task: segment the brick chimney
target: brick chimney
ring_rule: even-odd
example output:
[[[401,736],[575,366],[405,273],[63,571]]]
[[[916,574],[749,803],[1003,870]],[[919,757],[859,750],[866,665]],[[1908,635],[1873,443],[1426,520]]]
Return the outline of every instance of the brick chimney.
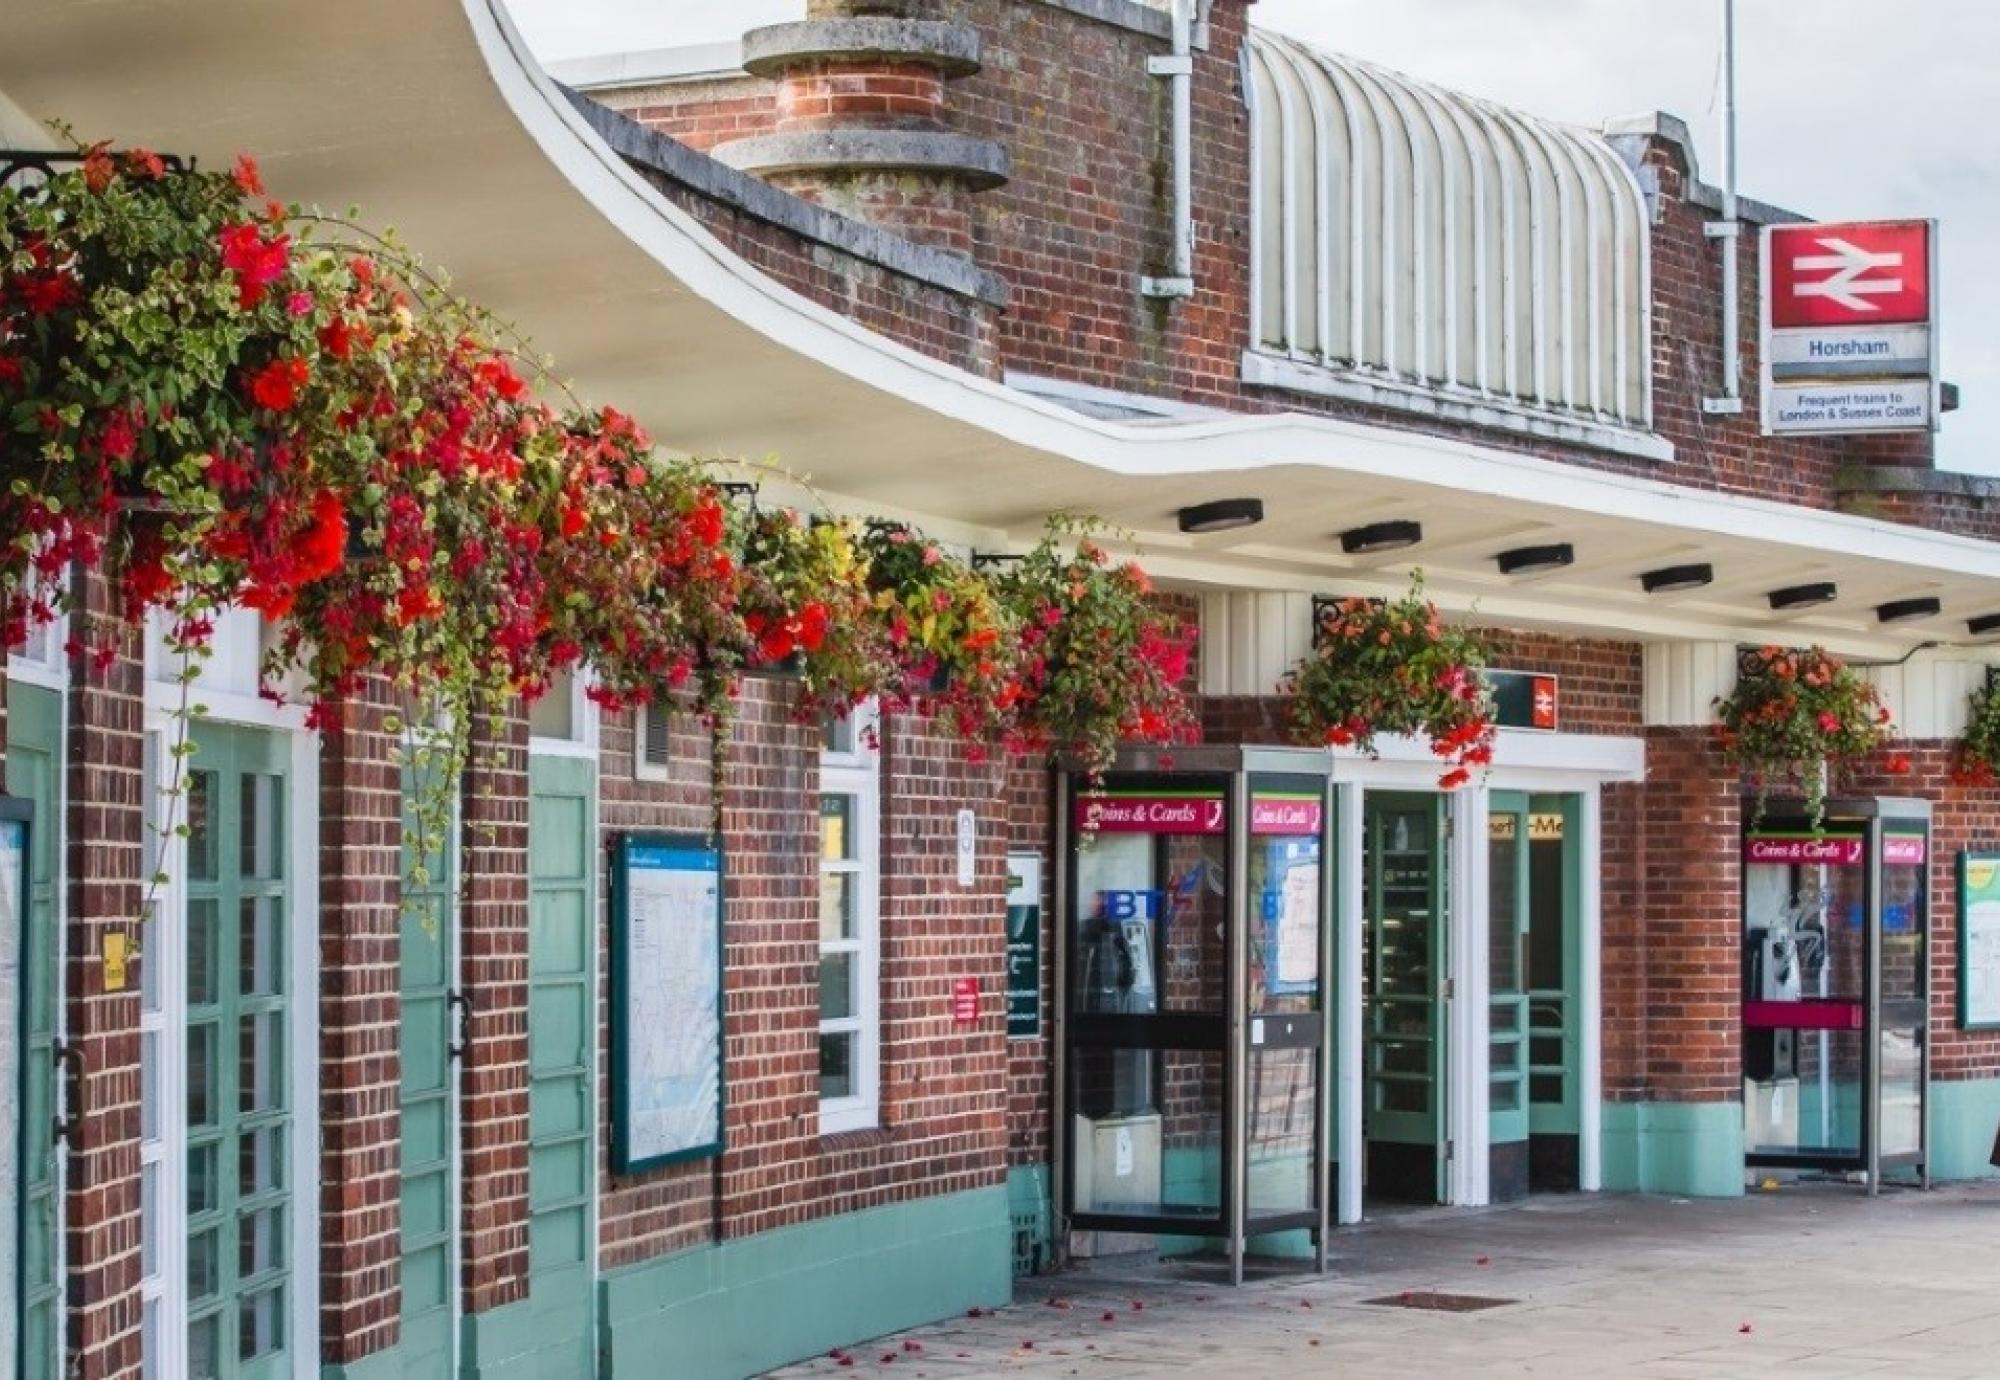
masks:
[[[947,126],[947,83],[980,70],[980,36],[970,25],[924,17],[930,6],[921,0],[813,0],[807,20],[755,29],[744,37],[744,67],[754,75],[777,79],[777,119],[773,132],[718,144],[712,156],[813,202],[919,243],[970,256],[972,245],[970,196],[1006,182],[1009,160],[1000,143],[955,132]]]

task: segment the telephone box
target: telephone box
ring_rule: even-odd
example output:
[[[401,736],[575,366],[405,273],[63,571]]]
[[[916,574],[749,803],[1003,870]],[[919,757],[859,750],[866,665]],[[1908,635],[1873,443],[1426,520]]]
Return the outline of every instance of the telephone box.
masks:
[[[1802,816],[1771,813],[1744,835],[1741,961],[1746,1165],[1862,1173],[1874,1193],[1885,1169],[1912,1168],[1927,1187],[1927,1093],[1928,1081],[1930,804],[1922,800],[1829,801],[1820,829]]]
[[[1212,747],[1167,754],[1133,749],[1094,790],[1080,775],[1059,777],[1055,960],[1055,1174],[1066,1227],[1121,1238],[1219,1238],[1227,1243],[1233,1279],[1240,1283],[1249,1239],[1304,1228],[1323,1270],[1330,1217],[1325,1173],[1329,1105],[1328,993],[1331,989],[1332,815],[1327,754],[1304,750]]]

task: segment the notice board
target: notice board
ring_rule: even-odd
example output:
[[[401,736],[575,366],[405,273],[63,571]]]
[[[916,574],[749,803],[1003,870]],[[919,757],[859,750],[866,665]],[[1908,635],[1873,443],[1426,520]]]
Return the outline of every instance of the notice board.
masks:
[[[699,835],[627,834],[615,841],[612,872],[611,994],[612,1170],[624,1174],[720,1153],[723,1147],[723,858],[718,847]]]
[[[1964,851],[1959,854],[1957,898],[1958,920],[1958,1016],[1961,1029],[2000,1029],[2000,851]]]

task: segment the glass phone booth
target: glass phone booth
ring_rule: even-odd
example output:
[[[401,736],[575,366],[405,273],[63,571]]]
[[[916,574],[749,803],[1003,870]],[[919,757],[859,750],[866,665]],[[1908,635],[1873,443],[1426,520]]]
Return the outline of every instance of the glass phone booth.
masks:
[[[1332,814],[1326,754],[1307,750],[1209,747],[1173,753],[1130,750],[1095,792],[1078,776],[1059,777],[1055,1052],[1055,1176],[1068,1229],[1129,1236],[1219,1238],[1227,1243],[1233,1279],[1240,1283],[1249,1240],[1304,1228],[1323,1270],[1330,1222],[1325,1166],[1330,1095],[1327,1001],[1330,990]]]
[[[1926,1098],[1928,1081],[1930,803],[1920,800],[1829,801],[1821,830],[1805,819],[1772,813],[1745,835],[1742,874],[1742,1026],[1746,1165],[1753,1166],[1864,1174],[1872,1194],[1886,1169],[1913,1169],[1928,1187]]]

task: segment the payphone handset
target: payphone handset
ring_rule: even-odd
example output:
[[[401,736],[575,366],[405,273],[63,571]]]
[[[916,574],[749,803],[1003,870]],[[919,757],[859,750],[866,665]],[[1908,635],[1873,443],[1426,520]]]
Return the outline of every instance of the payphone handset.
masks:
[[[1127,1014],[1155,1014],[1158,1009],[1158,994],[1156,928],[1161,912],[1162,893],[1151,889],[1107,889],[1097,891],[1092,915],[1082,925],[1085,969],[1082,993],[1085,1010],[1096,1013]]]

